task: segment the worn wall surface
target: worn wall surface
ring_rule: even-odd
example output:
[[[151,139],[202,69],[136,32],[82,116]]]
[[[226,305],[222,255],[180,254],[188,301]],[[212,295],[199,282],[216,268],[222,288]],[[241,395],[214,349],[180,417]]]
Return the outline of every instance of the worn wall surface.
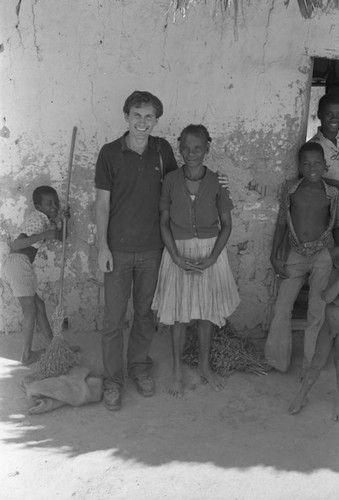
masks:
[[[277,211],[277,188],[284,179],[296,175],[295,152],[306,136],[306,130],[313,56],[339,58],[339,12],[335,11],[306,20],[301,17],[296,1],[287,7],[279,0],[243,0],[236,27],[232,9],[224,18],[217,9],[217,16],[211,15],[211,10],[218,2],[208,0],[189,10],[185,18],[178,14],[174,23],[170,0],[86,0],[59,0],[55,2],[40,0],[2,1],[1,5],[1,38],[0,42],[1,86],[0,142],[1,154],[1,261],[8,252],[10,238],[16,235],[21,222],[32,208],[31,193],[36,186],[47,183],[56,187],[62,200],[66,188],[65,184],[72,128],[78,126],[70,199],[72,210],[71,234],[68,241],[65,280],[65,308],[72,327],[81,330],[100,328],[102,314],[103,276],[97,271],[94,216],[94,166],[98,152],[103,143],[114,139],[126,129],[121,107],[127,95],[135,89],[148,90],[158,95],[164,103],[165,112],[156,129],[157,134],[166,136],[176,150],[176,137],[185,124],[204,122],[214,140],[208,162],[211,168],[227,172],[235,207],[233,214],[234,227],[228,248],[232,266],[239,288],[242,302],[232,321],[242,330],[253,329],[262,323],[270,293],[271,274],[269,260],[270,245]],[[37,262],[40,290],[50,309],[55,307],[60,266],[61,244],[50,244],[43,248]],[[12,331],[19,327],[21,311],[5,290],[1,288],[1,310],[0,330]]]

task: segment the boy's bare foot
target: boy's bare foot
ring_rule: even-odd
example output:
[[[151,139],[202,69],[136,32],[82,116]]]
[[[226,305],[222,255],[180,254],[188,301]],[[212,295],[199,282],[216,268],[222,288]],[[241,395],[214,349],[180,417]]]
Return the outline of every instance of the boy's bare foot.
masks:
[[[220,391],[224,388],[225,384],[225,380],[220,376],[216,373],[212,372],[210,368],[199,368],[200,373],[203,380],[205,379],[217,393],[218,392]]]
[[[169,388],[167,392],[172,396],[178,398],[182,398],[184,394],[184,388],[182,379],[178,379],[174,378],[172,386]]]
[[[337,395],[335,401],[333,415],[333,420],[339,422],[339,395]]]
[[[300,370],[298,374],[298,382],[301,383],[303,382],[306,374],[311,368],[311,364],[310,363],[305,356],[304,356],[301,369]]]
[[[24,354],[23,355],[21,359],[22,364],[27,366],[36,362],[39,360],[44,351],[45,350],[40,350],[36,351],[31,351],[28,355]]]
[[[302,367],[299,372],[298,375],[298,382],[301,384],[304,380],[305,374],[307,370],[307,368],[303,367]]]
[[[288,410],[291,415],[295,415],[295,414],[299,413],[306,404],[307,400],[305,396],[301,394],[297,394],[296,396],[290,405]]]

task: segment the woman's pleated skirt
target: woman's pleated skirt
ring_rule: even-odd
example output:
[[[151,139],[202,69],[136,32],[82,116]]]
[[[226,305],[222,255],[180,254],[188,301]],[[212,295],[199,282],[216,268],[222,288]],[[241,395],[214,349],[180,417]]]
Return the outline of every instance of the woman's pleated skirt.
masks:
[[[166,248],[164,250],[160,267],[157,285],[152,305],[152,309],[157,313],[158,320],[165,325],[172,325],[176,322],[185,323],[198,319],[210,321],[220,327],[226,323],[226,319],[232,314],[240,302],[238,291],[229,265],[226,246],[219,256],[215,264],[206,269],[201,273],[188,272],[176,265],[172,260]],[[186,240],[175,240],[179,254],[191,260],[197,261],[210,255],[215,244],[216,238],[202,239],[194,238]]]

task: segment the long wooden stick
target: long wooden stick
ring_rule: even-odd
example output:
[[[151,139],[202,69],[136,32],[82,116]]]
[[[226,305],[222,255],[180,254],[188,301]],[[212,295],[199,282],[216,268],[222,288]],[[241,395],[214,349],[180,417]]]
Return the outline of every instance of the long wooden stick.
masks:
[[[61,266],[60,279],[59,298],[59,302],[58,306],[60,310],[63,303],[63,293],[65,260],[66,246],[67,224],[67,220],[64,216],[63,220],[62,237],[62,253]],[[66,209],[68,206],[69,196],[71,179],[71,175],[73,163],[74,150],[77,131],[77,127],[73,127],[69,160],[67,176],[67,183],[66,192],[65,203]]]

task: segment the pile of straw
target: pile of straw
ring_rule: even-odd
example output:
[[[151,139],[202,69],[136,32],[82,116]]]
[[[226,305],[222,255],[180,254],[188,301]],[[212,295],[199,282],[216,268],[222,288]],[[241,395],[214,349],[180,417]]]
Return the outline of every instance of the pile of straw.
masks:
[[[265,375],[271,368],[266,361],[262,350],[258,349],[251,341],[237,336],[231,324],[228,321],[225,326],[220,329],[215,327],[211,344],[210,357],[210,364],[212,369],[220,375],[224,376],[236,371],[242,371],[259,375]],[[183,358],[184,363],[193,366],[198,366],[198,341],[196,327],[196,322],[187,328],[186,340]]]

